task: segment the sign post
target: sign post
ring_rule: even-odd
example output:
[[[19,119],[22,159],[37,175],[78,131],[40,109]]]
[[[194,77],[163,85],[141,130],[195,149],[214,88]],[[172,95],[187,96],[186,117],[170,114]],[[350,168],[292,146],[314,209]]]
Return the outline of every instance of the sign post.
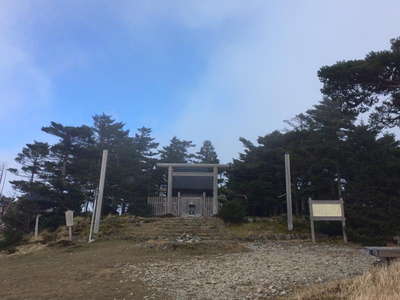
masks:
[[[72,241],[72,234],[73,218],[73,211],[71,210],[67,210],[65,213],[66,225],[68,229],[69,233],[69,240]]]
[[[343,199],[341,198],[338,200],[312,200],[310,197],[309,200],[310,218],[311,234],[313,243],[317,242],[316,241],[315,236],[314,221],[342,221],[342,230],[344,242],[347,243],[347,237],[345,227],[345,221]]]
[[[285,153],[285,173],[286,189],[287,209],[287,214],[288,230],[291,231],[293,230],[292,202],[291,191],[291,184],[290,165],[290,157],[288,153]]]

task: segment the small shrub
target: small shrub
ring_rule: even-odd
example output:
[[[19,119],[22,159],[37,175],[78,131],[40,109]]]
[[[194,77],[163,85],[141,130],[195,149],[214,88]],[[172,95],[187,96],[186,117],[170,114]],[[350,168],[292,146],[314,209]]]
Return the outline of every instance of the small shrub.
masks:
[[[52,213],[41,216],[40,221],[40,228],[45,228],[49,230],[50,231],[55,231],[60,226],[65,225],[65,213],[60,211],[59,211]]]
[[[5,229],[2,233],[3,238],[4,239],[0,240],[0,249],[4,249],[17,244],[21,241],[23,237],[23,233],[17,230],[15,230],[11,228],[5,228]]]
[[[229,200],[223,203],[218,215],[224,222],[231,223],[240,223],[245,221],[245,218],[247,214],[246,211],[246,207],[241,199],[235,198],[233,200]]]
[[[29,222],[29,218],[20,210],[14,204],[2,218],[3,223],[0,234],[2,238],[0,241],[0,249],[4,249],[17,244],[22,241],[23,236],[25,232],[26,223]]]

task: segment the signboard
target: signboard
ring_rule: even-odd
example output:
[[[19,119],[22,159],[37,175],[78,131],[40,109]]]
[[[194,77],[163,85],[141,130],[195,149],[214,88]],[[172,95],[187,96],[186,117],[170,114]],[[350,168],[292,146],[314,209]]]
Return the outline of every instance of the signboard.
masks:
[[[343,234],[344,242],[347,243],[347,238],[345,228],[345,221],[343,201],[342,199],[338,200],[313,200],[309,197],[310,221],[311,225],[311,229],[312,241],[315,242],[315,238],[314,223],[316,221],[342,221],[342,230]]]
[[[65,212],[66,226],[69,227],[73,226],[73,212],[72,210],[68,210]]]
[[[326,217],[333,218],[338,217],[336,218],[341,218],[343,217],[342,212],[342,206],[340,202],[336,201],[338,203],[323,203],[319,202],[315,203],[316,202],[312,203],[312,211],[313,217],[323,218]]]

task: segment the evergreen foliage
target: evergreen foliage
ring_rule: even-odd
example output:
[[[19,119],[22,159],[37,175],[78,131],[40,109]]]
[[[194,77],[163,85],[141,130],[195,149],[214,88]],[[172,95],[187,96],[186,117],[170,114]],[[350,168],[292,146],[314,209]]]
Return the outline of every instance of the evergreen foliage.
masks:
[[[246,203],[244,203],[243,199],[239,197],[235,197],[233,198],[225,201],[219,211],[218,216],[227,223],[241,223],[245,221],[245,217],[247,216],[247,212]]]
[[[103,198],[103,214],[122,214],[147,215],[151,212],[147,206],[147,196],[156,194],[164,179],[163,171],[154,167],[158,161],[171,162],[192,162],[196,155],[190,152],[191,148],[195,146],[191,141],[181,140],[176,137],[172,138],[170,144],[159,150],[159,145],[152,136],[152,129],[144,127],[140,128],[132,135],[125,128],[124,123],[116,121],[109,114],[94,115],[92,126],[85,125],[79,126],[67,126],[54,122],[42,128],[42,131],[56,138],[56,142],[51,145],[36,141],[31,144],[27,144],[17,156],[15,160],[20,165],[19,169],[8,170],[21,178],[10,182],[19,194],[16,200],[9,205],[6,213],[1,216],[6,244],[15,243],[22,235],[33,231],[35,214],[42,214],[41,221],[42,228],[55,228],[64,223],[64,212],[69,209],[73,210],[76,215],[84,214],[92,207],[98,185],[102,152],[104,148],[109,150],[106,177],[106,185]],[[47,209],[52,209],[52,213],[44,213]]]
[[[205,140],[199,152],[196,153],[196,157],[199,163],[207,163],[218,164],[219,162],[218,156],[213,145],[212,145],[211,141],[207,140]]]
[[[192,162],[196,155],[189,153],[189,149],[196,146],[191,141],[181,140],[175,136],[170,140],[170,144],[168,146],[164,146],[160,151],[160,161],[164,162],[185,163]]]
[[[220,188],[229,198],[221,207],[220,216],[228,222],[239,222],[248,214],[254,216],[274,216],[284,214],[286,209],[284,153],[290,152],[294,214],[301,216],[308,216],[308,198],[323,200],[343,197],[350,238],[363,241],[384,240],[400,234],[400,143],[394,135],[384,132],[382,128],[400,125],[400,39],[392,39],[390,50],[370,53],[364,59],[339,62],[331,66],[322,67],[318,74],[323,84],[323,98],[321,102],[286,122],[290,127],[284,131],[274,131],[258,138],[256,144],[245,138],[240,139],[244,149],[232,163],[227,173],[227,182]],[[128,213],[145,216],[149,211],[146,202],[147,196],[156,192],[165,179],[165,173],[155,167],[156,162],[184,163],[191,162],[218,163],[219,159],[212,143],[206,139],[197,154],[192,154],[193,142],[173,137],[168,145],[161,148],[152,136],[151,128],[141,127],[132,135],[124,124],[105,114],[93,116],[93,125],[69,126],[53,122],[41,129],[45,132],[58,140],[52,145],[36,141],[25,146],[15,159],[20,165],[19,169],[8,169],[20,178],[11,182],[18,195],[16,200],[7,203],[7,212],[1,216],[6,243],[14,243],[25,233],[32,231],[35,215],[51,208],[54,213],[43,215],[43,223],[51,229],[63,223],[65,210],[72,209],[78,215],[87,212],[92,205],[97,188],[103,148],[109,150],[103,213],[107,214]],[[374,108],[368,123],[359,122],[362,113]],[[241,198],[228,195],[247,195]]]
[[[241,139],[245,149],[235,161],[228,173],[228,188],[234,192],[247,195],[249,214],[259,216],[271,216],[284,214],[286,209],[284,169],[284,153],[289,152],[291,156],[293,203],[295,215],[308,215],[307,201],[309,197],[321,200],[337,199],[341,196],[344,200],[350,235],[353,240],[388,239],[400,232],[400,222],[398,218],[400,212],[399,189],[400,179],[397,175],[400,170],[400,150],[399,143],[393,135],[386,134],[369,125],[356,124],[356,112],[342,111],[341,103],[325,97],[318,105],[290,121],[292,129],[285,132],[276,131],[263,137],[259,137],[256,145],[245,139]]]
[[[370,117],[375,125],[394,127],[400,125],[400,37],[391,40],[391,49],[377,52],[373,51],[368,54],[364,59],[344,61],[341,61],[331,66],[325,66],[320,69],[318,73],[319,77],[323,84],[322,93],[333,98],[340,99],[344,109],[360,112],[365,112],[374,107],[374,111]]]

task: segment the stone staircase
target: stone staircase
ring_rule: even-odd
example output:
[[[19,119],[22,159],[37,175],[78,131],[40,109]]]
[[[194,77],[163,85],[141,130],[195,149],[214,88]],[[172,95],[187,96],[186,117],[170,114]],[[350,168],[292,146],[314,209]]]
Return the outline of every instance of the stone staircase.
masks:
[[[224,223],[219,219],[214,217],[188,217],[184,218],[180,217],[162,217],[158,218],[151,218],[135,219],[135,221],[128,222],[123,226],[119,232],[115,232],[117,236],[113,237],[142,241],[151,240],[175,240],[185,234],[198,238],[201,240],[226,240],[230,238],[230,236],[225,227]]]

